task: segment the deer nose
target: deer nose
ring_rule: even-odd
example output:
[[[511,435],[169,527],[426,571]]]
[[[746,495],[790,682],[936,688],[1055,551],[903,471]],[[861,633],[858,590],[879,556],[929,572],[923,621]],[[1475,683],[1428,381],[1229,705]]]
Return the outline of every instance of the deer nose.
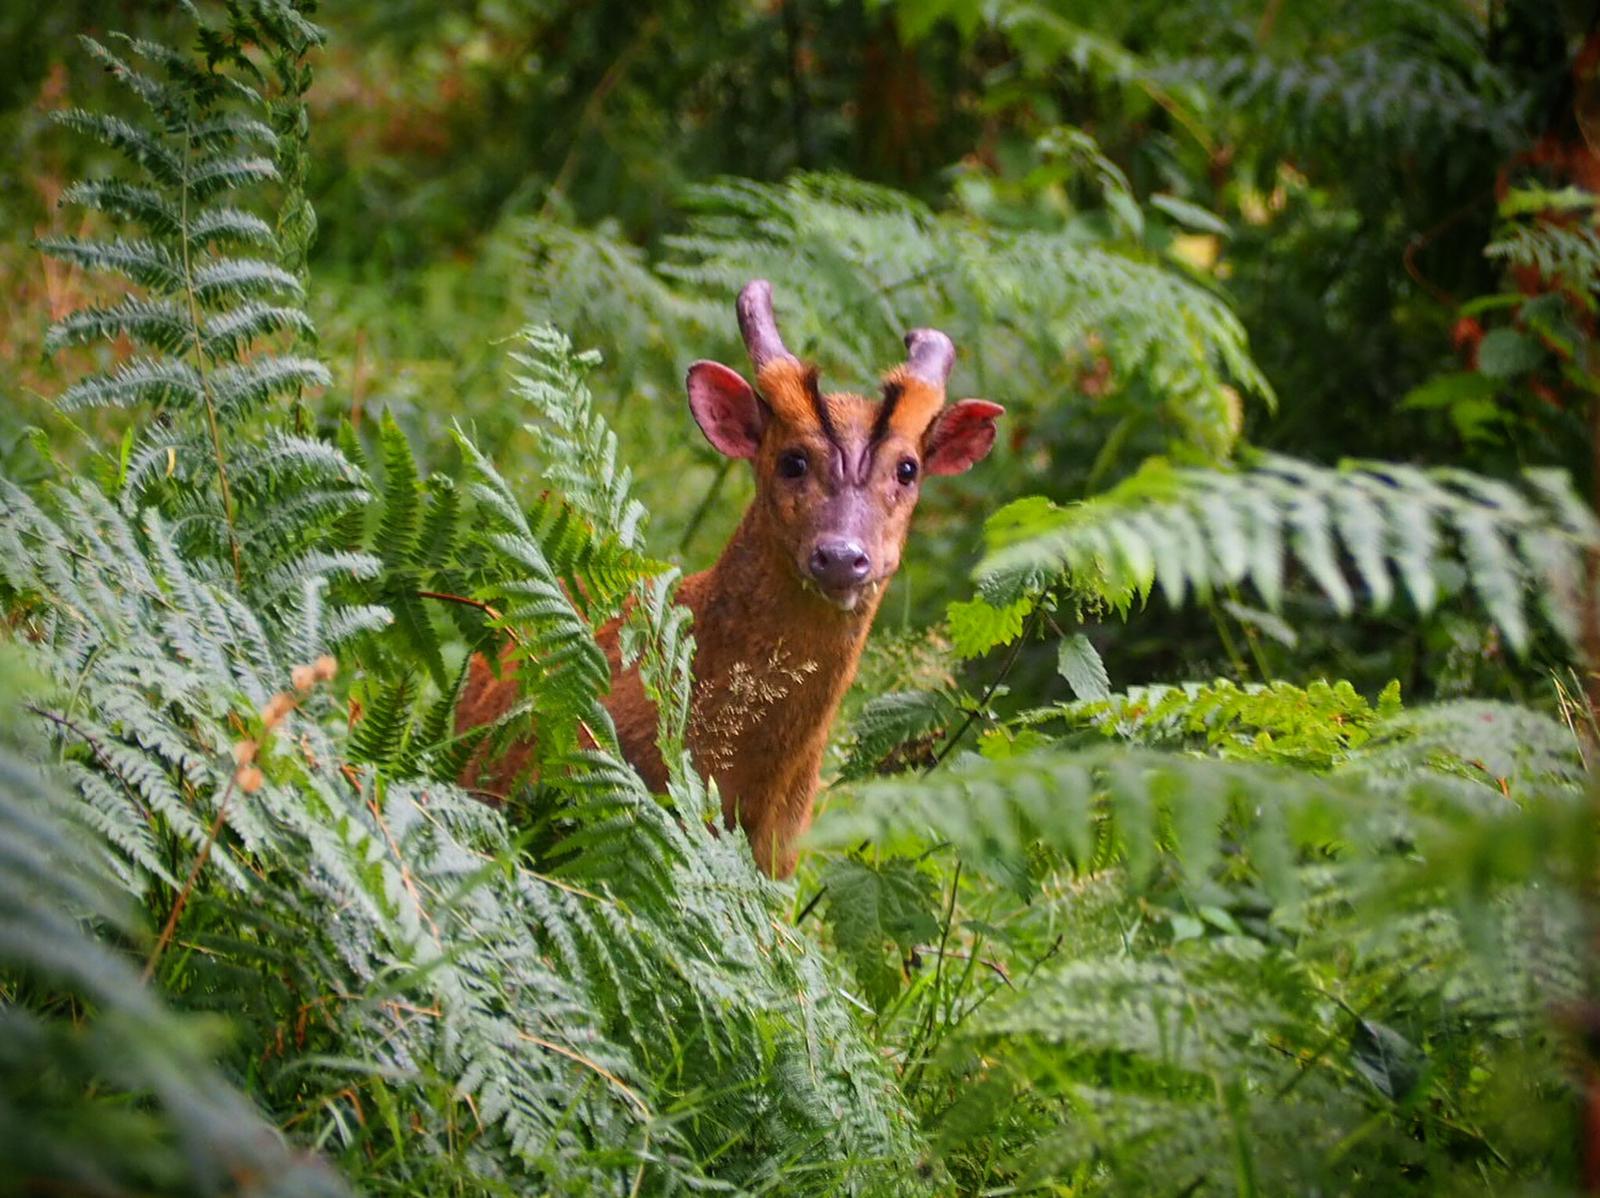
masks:
[[[835,539],[818,542],[810,556],[809,567],[812,577],[824,587],[837,590],[857,585],[866,579],[871,569],[870,559],[861,545],[854,540]]]

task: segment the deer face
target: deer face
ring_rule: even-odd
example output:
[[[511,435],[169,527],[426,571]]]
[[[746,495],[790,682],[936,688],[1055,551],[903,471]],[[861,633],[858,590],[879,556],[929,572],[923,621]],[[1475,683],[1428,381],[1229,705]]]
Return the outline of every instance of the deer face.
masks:
[[[756,388],[735,371],[716,362],[698,361],[689,368],[687,383],[692,414],[712,445],[726,456],[752,459],[757,481],[756,506],[775,551],[790,563],[798,579],[842,611],[854,611],[895,573],[925,475],[962,473],[989,452],[1001,406],[978,399],[944,407],[944,385],[954,360],[954,348],[944,334],[922,328],[907,334],[908,359],[885,377],[881,400],[848,393],[821,393],[816,370],[802,364],[784,349],[772,315],[769,285],[759,279],[746,286],[739,299],[740,325],[758,373]]]

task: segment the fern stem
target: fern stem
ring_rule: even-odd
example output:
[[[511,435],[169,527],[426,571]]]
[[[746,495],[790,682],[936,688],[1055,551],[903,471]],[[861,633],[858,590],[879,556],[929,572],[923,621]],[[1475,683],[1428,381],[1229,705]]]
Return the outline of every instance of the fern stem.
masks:
[[[477,608],[495,620],[500,620],[504,617],[499,610],[488,603],[468,597],[445,592],[420,590],[416,593],[419,598],[455,603]],[[520,647],[522,643],[514,629],[506,626],[505,631],[512,643]]]
[[[219,803],[216,814],[176,901],[141,974],[141,982],[149,982],[162,955],[174,935],[177,923],[193,891],[201,871],[208,860],[213,846],[220,834],[230,800],[236,786],[237,773],[232,775]]]
[[[1214,600],[1206,603],[1207,612],[1211,617],[1225,652],[1235,673],[1241,680],[1247,678],[1249,671],[1247,663],[1239,652],[1233,637],[1227,627],[1224,615]]]
[[[597,122],[605,100],[626,75],[634,60],[645,48],[661,23],[660,14],[651,15],[640,24],[633,39],[618,55],[605,72],[586,101],[574,126],[573,138],[568,151],[551,183],[536,219],[542,221],[550,219],[556,203],[563,195],[576,164],[580,148],[588,144],[589,128]]]
[[[561,1055],[591,1070],[612,1084],[629,1102],[644,1120],[652,1117],[649,1108],[633,1089],[615,1074],[593,1060],[570,1048],[519,1029],[515,1032],[519,1038]]]
[[[933,1034],[938,1012],[938,994],[943,964],[948,944],[963,866],[963,862],[958,856],[951,878],[949,899],[947,903],[933,981],[928,994],[927,1017],[911,1048],[919,1055],[914,1070],[906,1085],[907,1095],[915,1095],[926,1065],[927,1055],[922,1046]]]
[[[1013,643],[1001,668],[990,682],[978,701],[968,713],[967,717],[923,771],[923,776],[927,776],[942,763],[987,706],[989,701],[1015,665],[1023,646],[1033,635],[1043,614],[1042,595],[1040,601],[1035,607],[1022,631]]]
[[[1259,674],[1261,683],[1270,683],[1274,676],[1266,657],[1258,630],[1241,620],[1241,630]],[[1236,607],[1242,605],[1242,599],[1237,586],[1229,582],[1227,589],[1229,597]]]
[[[694,538],[718,496],[731,470],[732,459],[724,459],[720,464],[712,482],[690,519],[680,539],[678,553],[680,557],[686,554]]]
[[[70,719],[89,673],[105,646],[103,642],[96,645],[86,659],[79,673],[62,714],[60,722],[75,731],[78,730],[71,724]],[[100,756],[98,748],[91,739],[91,747],[95,749],[97,756]],[[65,747],[63,743],[61,760],[64,760]]]
[[[78,736],[88,745],[96,760],[121,786],[132,804],[142,815],[146,823],[153,826],[154,817],[122,772],[115,764],[99,743],[98,739],[78,725],[66,715],[56,713],[28,702],[25,709]]]
[[[494,619],[501,619],[502,615],[500,611],[486,602],[451,593],[420,590],[417,593],[418,597],[455,603],[474,607],[483,611]]]
[[[192,124],[185,123],[184,182],[180,196],[180,236],[185,294],[191,323],[192,343],[191,347],[195,368],[200,381],[228,533],[235,584],[242,585],[241,551],[237,535],[235,513],[212,386],[202,344],[202,328],[193,278],[189,216],[190,182],[189,174],[193,148]]]

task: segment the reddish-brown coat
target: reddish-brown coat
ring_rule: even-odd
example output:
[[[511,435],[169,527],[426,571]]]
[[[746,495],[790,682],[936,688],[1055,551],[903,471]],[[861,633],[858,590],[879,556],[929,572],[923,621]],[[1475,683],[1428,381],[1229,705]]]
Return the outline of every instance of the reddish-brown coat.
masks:
[[[697,768],[719,786],[726,826],[744,828],[759,866],[778,878],[793,872],[798,840],[810,822],[824,749],[839,702],[851,683],[884,587],[896,572],[923,476],[960,473],[985,456],[993,442],[1000,406],[976,399],[944,407],[944,385],[955,355],[946,336],[923,328],[907,333],[907,362],[885,376],[883,403],[854,394],[820,394],[814,373],[785,350],[772,314],[770,287],[758,279],[742,290],[737,307],[742,332],[758,372],[759,394],[736,372],[716,362],[695,362],[687,375],[690,408],[712,446],[731,457],[752,459],[757,481],[756,496],[716,565],[683,581],[678,599],[692,611],[697,648],[687,744]],[[664,788],[667,774],[656,745],[657,717],[636,670],[621,670],[615,622],[597,634],[612,667],[613,687],[606,701],[625,756],[652,789]],[[503,718],[518,700],[511,669],[497,679],[486,660],[477,658],[457,716],[458,731]],[[468,767],[463,782],[503,795],[532,762],[532,743],[525,740],[490,761],[481,756]]]
[[[852,612],[840,610],[802,580],[759,503],[752,505],[715,565],[682,581],[677,599],[693,613],[696,644],[694,693],[687,739],[696,767],[718,784],[727,827],[743,826],[762,870],[782,878],[793,872],[797,840],[809,825],[822,759],[834,715],[853,678],[883,590],[863,598]],[[605,700],[625,756],[652,790],[666,787],[666,770],[656,745],[657,715],[635,669],[621,671],[616,621],[597,633],[613,671],[613,688]],[[484,658],[475,658],[456,719],[459,731],[501,719],[519,699],[514,669],[505,658],[498,678]],[[492,760],[476,759],[463,777],[464,784],[492,795],[505,795],[531,764],[532,739],[515,743]]]

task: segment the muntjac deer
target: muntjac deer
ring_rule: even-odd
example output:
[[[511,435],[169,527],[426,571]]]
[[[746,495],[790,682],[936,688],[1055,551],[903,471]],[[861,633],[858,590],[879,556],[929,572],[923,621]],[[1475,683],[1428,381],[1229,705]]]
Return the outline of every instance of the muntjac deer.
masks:
[[[690,410],[709,443],[724,455],[753,461],[757,494],[715,566],[683,580],[677,598],[691,610],[697,648],[688,743],[698,768],[718,783],[727,827],[743,826],[759,866],[774,877],[788,877],[796,864],[796,841],[809,825],[829,726],[851,681],[886,584],[897,569],[924,475],[960,474],[987,455],[1002,407],[976,398],[945,406],[945,384],[954,362],[954,346],[941,331],[917,328],[906,335],[907,359],[884,376],[881,399],[818,390],[818,372],[789,353],[776,328],[769,283],[756,279],[743,288],[737,303],[738,322],[757,375],[754,389],[737,371],[713,361],[695,361],[686,374]],[[656,712],[635,670],[621,670],[616,622],[598,633],[614,672],[607,705],[627,758],[651,788],[665,788],[667,772],[656,747]],[[515,702],[515,683],[476,658],[456,719],[461,730],[497,719]],[[468,767],[468,783],[503,792],[532,756],[527,744]]]

